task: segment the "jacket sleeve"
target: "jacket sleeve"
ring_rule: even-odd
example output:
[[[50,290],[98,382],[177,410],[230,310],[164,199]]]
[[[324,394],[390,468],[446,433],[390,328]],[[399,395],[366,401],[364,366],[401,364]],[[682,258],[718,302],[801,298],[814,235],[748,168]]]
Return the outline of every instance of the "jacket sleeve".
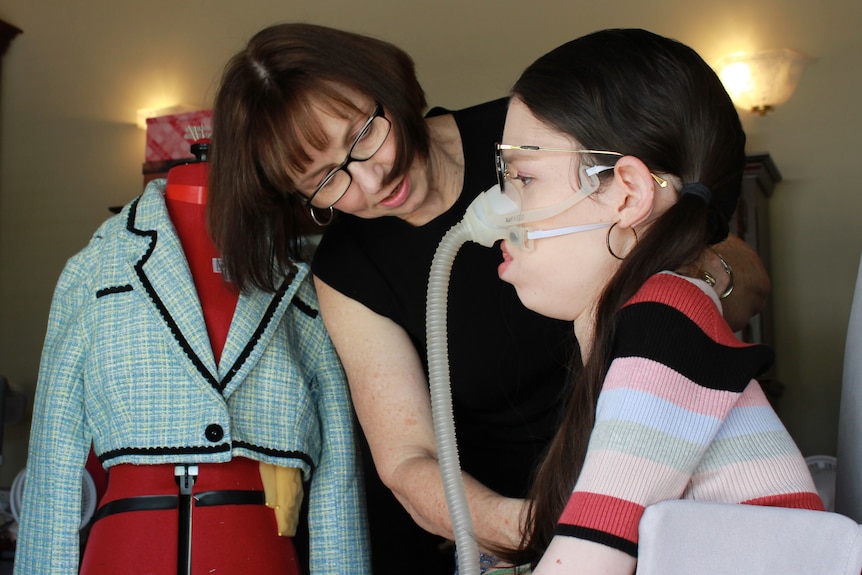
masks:
[[[85,416],[83,376],[88,343],[86,320],[88,303],[94,297],[89,284],[96,263],[99,241],[97,237],[87,248],[68,261],[55,289],[41,360],[34,402],[26,475],[14,574],[50,573],[54,575],[73,575],[78,573],[82,475],[90,443]]]
[[[316,575],[365,575],[370,573],[370,557],[363,482],[355,436],[356,426],[346,378],[333,346],[318,317],[316,322],[317,342],[316,396],[322,436],[322,446],[318,466],[314,471],[309,492],[310,572]]]

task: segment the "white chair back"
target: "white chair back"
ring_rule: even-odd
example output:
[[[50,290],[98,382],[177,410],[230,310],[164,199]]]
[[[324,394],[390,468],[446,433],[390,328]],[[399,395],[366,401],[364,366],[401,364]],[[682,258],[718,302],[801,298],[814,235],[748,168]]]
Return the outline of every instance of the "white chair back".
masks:
[[[686,500],[671,500],[652,505],[646,509],[639,526],[639,554],[636,575],[727,575],[748,574],[771,575],[859,575],[862,570],[862,526],[846,516],[828,512]]]
[[[862,440],[862,381],[862,262],[860,262],[851,309],[846,338],[838,432],[836,489],[835,510],[862,524]]]

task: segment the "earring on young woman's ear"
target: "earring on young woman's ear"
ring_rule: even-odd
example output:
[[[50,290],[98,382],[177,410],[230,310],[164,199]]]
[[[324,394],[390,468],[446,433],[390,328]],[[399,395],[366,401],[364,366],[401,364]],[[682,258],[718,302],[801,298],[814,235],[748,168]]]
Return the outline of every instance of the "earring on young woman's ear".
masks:
[[[331,205],[328,209],[329,211],[329,217],[324,221],[320,220],[316,214],[314,205],[309,205],[308,207],[310,216],[314,223],[320,227],[326,227],[333,221],[334,217],[334,209]]]
[[[615,253],[611,245],[611,240],[610,238],[612,230],[614,229],[618,222],[614,222],[608,230],[606,238],[606,242],[607,248],[610,254],[615,258],[622,261],[626,257],[621,257]],[[638,238],[637,233],[633,226],[629,228],[634,235],[634,246],[632,246],[632,250],[636,246],[638,242]]]

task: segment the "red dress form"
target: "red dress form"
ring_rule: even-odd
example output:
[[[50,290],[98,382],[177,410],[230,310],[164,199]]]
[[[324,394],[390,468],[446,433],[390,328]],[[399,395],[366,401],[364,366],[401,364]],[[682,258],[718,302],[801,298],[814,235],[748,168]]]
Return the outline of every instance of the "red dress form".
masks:
[[[175,167],[169,172],[165,195],[167,209],[181,243],[195,284],[215,359],[218,365],[238,298],[238,291],[222,277],[219,253],[206,231],[206,210],[208,163],[202,162]]]
[[[203,506],[195,500],[191,516],[191,575],[200,575],[253,573],[257,575],[301,575],[292,538],[279,536],[274,511],[262,504],[230,504]],[[165,196],[168,211],[183,247],[198,294],[215,359],[219,362],[239,294],[221,275],[217,250],[206,232],[205,215],[207,164],[202,162],[175,167],[169,173]],[[80,574],[85,575],[115,575],[119,573],[144,573],[152,575],[175,575],[178,571],[179,512],[176,508],[124,511],[108,514],[95,520],[85,547]],[[143,496],[176,496],[179,491],[172,464],[148,465],[121,464],[110,468],[107,490],[95,517],[106,510],[122,508],[120,500],[141,501]],[[228,490],[263,491],[258,462],[245,458],[235,458],[229,462],[217,464],[198,464],[199,474],[192,490],[193,496],[202,499],[202,493]]]

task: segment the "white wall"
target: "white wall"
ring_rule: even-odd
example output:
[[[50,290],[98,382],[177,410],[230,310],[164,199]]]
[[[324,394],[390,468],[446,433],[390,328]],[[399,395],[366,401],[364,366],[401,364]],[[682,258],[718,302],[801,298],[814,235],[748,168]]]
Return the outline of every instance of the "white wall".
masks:
[[[124,203],[140,192],[145,133],[134,126],[135,110],[172,102],[209,106],[221,66],[255,30],[277,21],[304,20],[376,35],[400,45],[413,55],[431,104],[457,107],[503,95],[522,67],[552,47],[587,32],[608,27],[641,27],[682,40],[711,62],[735,50],[789,47],[818,58],[806,71],[796,95],[790,102],[765,118],[743,114],[752,152],[769,151],[784,177],[771,201],[774,297],[777,317],[777,376],[786,386],[779,411],[806,454],[834,453],[844,334],[862,240],[857,176],[862,122],[862,39],[862,4],[855,0],[790,0],[699,2],[688,0],[610,0],[600,3],[535,0],[369,0],[364,2],[247,0],[165,0],[116,2],[112,0],[3,0],[0,17],[24,30],[4,57],[0,111],[0,371],[32,398],[52,290],[65,260],[84,245],[95,228],[107,215],[107,206]],[[5,463],[0,472],[0,485],[7,485],[24,462],[28,421],[6,427]]]

